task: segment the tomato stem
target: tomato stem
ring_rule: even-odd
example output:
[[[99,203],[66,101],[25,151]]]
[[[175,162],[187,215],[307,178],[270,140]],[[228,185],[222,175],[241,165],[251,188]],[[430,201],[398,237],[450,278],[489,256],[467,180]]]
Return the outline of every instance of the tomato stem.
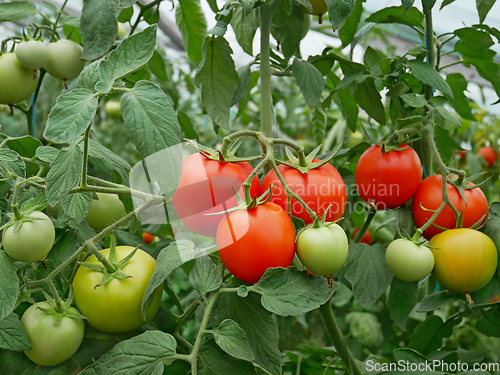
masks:
[[[431,217],[422,227],[418,229],[413,237],[413,241],[418,241],[423,232],[429,227],[431,226],[434,221],[446,206],[446,202],[443,202],[440,206],[434,213]]]
[[[48,279],[46,283],[51,291],[52,294],[54,298],[56,305],[56,309],[55,307],[56,312],[61,313],[62,313],[64,309],[63,308],[61,297],[60,297],[54,284],[52,279]]]
[[[353,241],[353,243],[360,243],[361,240],[368,229],[368,228],[371,223],[377,212],[377,211],[369,209],[368,216],[364,223],[362,227],[357,233]]]
[[[80,188],[84,190],[87,188],[87,171],[88,155],[89,137],[89,133],[92,125],[88,125],[85,131],[83,138],[84,147],[83,152],[83,159],[81,177]]]

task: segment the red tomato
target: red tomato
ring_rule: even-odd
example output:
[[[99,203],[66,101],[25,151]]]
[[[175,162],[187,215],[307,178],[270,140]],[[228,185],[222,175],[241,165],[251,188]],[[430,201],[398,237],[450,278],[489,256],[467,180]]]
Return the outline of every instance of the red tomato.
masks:
[[[425,211],[421,206],[427,209],[437,210],[443,201],[442,194],[442,175],[433,175],[423,180],[414,196],[412,204],[412,214],[417,227],[422,227],[432,216],[434,212]],[[467,204],[463,201],[457,189],[449,183],[447,183],[447,190],[450,201],[456,208],[459,212],[463,212],[463,228],[469,228],[481,220],[482,217],[488,213],[488,203],[484,194],[480,188],[476,188],[469,190],[464,190],[464,194]],[[448,229],[452,229],[456,228],[456,220],[452,209],[447,205],[433,222],[436,225]],[[430,239],[437,234],[443,231],[431,225],[423,234],[425,238]]]
[[[242,184],[253,170],[252,166],[248,162],[224,163],[209,159],[197,152],[184,160],[180,184],[172,199],[174,207],[181,221],[192,231],[210,237],[215,237],[218,226],[224,215],[207,216],[206,214],[222,212],[237,205],[233,187],[243,197],[244,190]],[[259,180],[256,175],[252,181],[250,191],[252,196],[260,196],[260,185]]]
[[[309,171],[309,174],[303,174],[297,170],[289,166],[281,165],[278,168],[287,184],[318,216],[322,216],[326,209],[331,205],[326,218],[326,222],[332,222],[342,218],[345,209],[346,201],[346,189],[343,179],[336,169],[328,163],[320,167]],[[287,195],[283,186],[275,173],[272,169],[265,177],[262,183],[262,191],[267,190],[271,184],[275,184],[271,201],[279,206],[288,212],[288,204]],[[311,224],[313,220],[302,205],[293,198],[291,201],[293,216],[297,217],[303,220],[307,224]],[[315,163],[321,160],[314,160]]]
[[[456,153],[459,157],[459,159],[461,163],[465,163],[466,161],[467,155],[467,151],[461,150],[457,150]]]
[[[373,239],[372,236],[371,232],[368,230],[367,230],[360,241],[360,243],[364,243],[369,245],[371,244]],[[352,234],[352,239],[354,239],[359,231],[359,228],[355,228]]]
[[[220,257],[227,269],[236,277],[242,281],[251,284],[257,282],[268,268],[277,267],[287,267],[291,265],[295,254],[295,231],[291,220],[284,210],[276,204],[269,202],[250,210],[239,210],[225,216],[218,227],[216,239]]]
[[[152,234],[145,232],[144,232],[142,236],[143,240],[145,244],[150,244],[155,238],[156,237]]]
[[[400,207],[410,200],[415,193],[421,180],[422,172],[422,166],[419,158],[416,152],[405,144],[398,147],[407,149],[400,151],[391,151],[384,154],[380,146],[374,145],[365,151],[359,160],[355,172],[355,180],[360,197],[378,210]]]
[[[498,158],[497,154],[495,150],[492,146],[484,146],[478,150],[478,154],[482,156],[487,163],[489,167],[492,167],[497,160]]]

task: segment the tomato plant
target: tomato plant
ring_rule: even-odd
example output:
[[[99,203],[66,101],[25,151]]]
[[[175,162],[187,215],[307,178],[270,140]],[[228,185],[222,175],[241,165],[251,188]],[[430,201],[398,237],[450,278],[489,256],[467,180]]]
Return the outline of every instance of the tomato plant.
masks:
[[[92,200],[92,205],[88,212],[86,219],[89,225],[97,232],[98,232],[120,219],[125,215],[125,209],[123,204],[117,195],[109,194],[97,193],[98,200]]]
[[[186,158],[183,162],[180,184],[172,199],[176,212],[182,222],[192,231],[210,237],[215,237],[219,223],[223,220],[223,215],[208,216],[207,214],[218,213],[236,206],[236,201],[233,188],[240,194],[243,190],[242,184],[252,171],[252,167],[247,162],[225,163],[210,159],[199,153],[195,153]],[[252,196],[260,196],[260,185],[258,177],[252,179],[250,192]]]
[[[0,86],[4,88],[0,92],[0,104],[14,104],[29,98],[34,92],[37,85],[39,76],[31,70],[21,65],[14,53],[7,53],[0,56]]]
[[[478,155],[481,155],[484,159],[490,168],[494,165],[498,158],[497,154],[495,150],[492,146],[484,146],[478,150]]]
[[[14,221],[13,225],[4,230],[2,237],[2,241],[3,247],[7,254],[14,259],[22,262],[29,263],[45,260],[54,243],[55,235],[54,225],[48,216],[41,212],[35,211],[26,218],[27,221],[22,220],[22,226],[18,227],[19,223]]]
[[[437,281],[445,288],[456,293],[470,293],[479,290],[488,284],[495,273],[497,267],[498,257],[497,249],[493,241],[486,235],[478,231],[467,228],[462,228],[458,229],[453,229],[440,233],[433,237],[429,243],[435,259],[435,265],[433,274]]]
[[[329,208],[326,218],[326,220],[332,222],[341,218],[344,212],[346,203],[346,189],[342,177],[332,165],[328,163],[318,168],[314,169],[305,174],[292,167],[281,165],[278,167],[283,177],[289,188],[297,194],[316,214],[321,216]],[[274,185],[271,201],[277,204],[288,212],[288,201],[287,194],[283,185],[277,176],[276,171],[270,171],[265,177],[262,183],[262,191],[267,190],[272,185]],[[312,223],[312,218],[300,203],[295,198],[291,199],[292,214],[301,219],[307,224]],[[314,160],[314,162],[319,162],[319,160]]]
[[[422,245],[418,245],[407,239],[397,239],[389,244],[386,251],[386,261],[389,268],[394,275],[403,281],[410,282],[418,281],[429,275],[432,271],[434,267],[434,256],[431,250],[427,247]]]
[[[50,43],[48,46],[48,58],[44,67],[49,74],[57,78],[65,80],[69,80],[77,77],[84,67],[85,63],[81,58],[82,57],[83,49],[80,45],[70,40],[65,39],[61,39],[56,42]]]
[[[78,269],[73,282],[74,297],[76,306],[83,315],[88,318],[89,322],[93,327],[105,332],[123,332],[137,329],[152,319],[159,307],[162,294],[162,286],[157,287],[153,294],[153,298],[146,317],[142,317],[141,306],[145,291],[155,267],[155,260],[148,253],[138,249],[134,256],[125,265],[121,270],[130,277],[123,279],[113,279],[104,285],[100,285],[104,274],[83,266]],[[134,248],[126,246],[118,246],[115,251],[119,262],[132,252]],[[84,262],[91,265],[99,263],[94,254]],[[111,249],[103,249],[100,254],[108,257]]]
[[[386,209],[395,208],[403,205],[411,199],[417,190],[422,176],[422,166],[419,158],[416,152],[406,144],[398,146],[402,150],[392,150],[386,153],[379,145],[374,145],[364,152],[357,164],[355,174],[356,183],[360,197],[376,209]]]
[[[66,312],[59,313],[54,311],[50,311],[50,304],[47,302],[40,302],[30,306],[24,313],[21,320],[21,324],[27,332],[31,348],[32,349],[24,351],[30,360],[41,366],[55,366],[71,358],[76,352],[82,343],[84,335],[84,329],[85,325],[83,319],[68,316]],[[69,307],[68,312],[76,314],[80,314],[74,307]]]
[[[251,284],[255,283],[259,280],[266,270],[272,267],[287,267],[291,265],[295,252],[295,233],[293,225],[286,212],[274,203],[268,203],[249,210],[240,210],[232,213],[222,219],[217,230],[217,245],[220,257],[223,263],[233,275],[242,281]],[[266,228],[273,227],[273,233],[267,232]]]
[[[306,229],[300,233],[297,239],[296,250],[300,261],[311,271],[315,274],[324,276],[331,275],[339,270],[344,264],[347,258],[348,250],[348,240],[346,235],[342,228],[336,224],[331,224],[327,226],[317,228],[311,227]]]
[[[437,210],[443,204],[442,187],[442,176],[438,175],[434,175],[423,180],[414,196],[412,203],[412,213],[415,224],[419,227],[423,226],[432,216],[433,212],[428,210]],[[480,188],[475,188],[468,190],[464,190],[465,201],[461,198],[458,190],[448,182],[446,188],[449,199],[456,208],[458,212],[463,214],[463,227],[468,228],[485,221],[488,213],[488,203],[484,194]],[[451,229],[456,228],[457,222],[454,213],[450,207],[446,206],[432,223],[442,228]],[[425,238],[429,239],[443,231],[435,226],[430,226],[423,233]]]

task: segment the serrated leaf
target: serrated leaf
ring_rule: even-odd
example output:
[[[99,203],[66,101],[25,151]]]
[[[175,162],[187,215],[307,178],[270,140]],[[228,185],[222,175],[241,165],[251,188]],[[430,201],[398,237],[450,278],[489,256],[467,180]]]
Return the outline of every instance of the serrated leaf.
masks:
[[[416,108],[421,108],[427,105],[427,100],[422,96],[418,95],[414,93],[409,93],[411,94],[404,94],[400,96],[403,101],[408,105],[411,107]]]
[[[496,0],[476,0],[476,5],[478,13],[480,23],[482,24],[491,9],[496,2]]]
[[[186,49],[191,60],[198,63],[202,60],[202,49],[203,41],[207,33],[207,22],[199,0],[180,0],[177,6],[175,15],[177,24],[181,33],[183,45]]]
[[[230,319],[226,319],[218,327],[217,331],[213,331],[215,341],[219,347],[232,357],[243,360],[248,361],[254,360],[253,353],[245,333],[243,329],[234,321]]]
[[[79,178],[82,169],[83,157],[81,149],[77,145],[72,145],[59,151],[58,155],[51,164],[51,168],[46,177],[47,184],[46,195],[49,204],[53,206],[59,202],[76,184]]]
[[[252,364],[232,357],[227,354],[219,348],[213,340],[210,340],[203,344],[200,351],[200,355],[203,359],[204,365],[200,372],[203,375],[231,375],[235,374],[242,375],[255,375],[255,370]]]
[[[38,12],[36,6],[33,2],[29,1],[13,1],[0,4],[0,22],[16,22],[21,21],[30,17],[35,16]]]
[[[329,19],[331,23],[334,30],[338,29],[344,22],[349,16],[353,10],[355,6],[356,0],[326,0],[328,7],[328,11]]]
[[[329,288],[326,278],[310,275],[305,272],[301,272],[292,266],[286,269],[282,268],[271,268],[267,270],[258,282],[249,288],[249,290],[258,293],[262,296],[261,301],[264,308],[273,313],[283,316],[296,316],[313,310],[324,304],[331,296],[338,286],[336,283],[333,288]]]
[[[57,156],[59,152],[60,151],[56,148],[49,146],[45,146],[37,148],[36,153],[36,157],[41,160],[47,163],[51,163]]]
[[[413,349],[422,354],[427,355],[433,351],[441,348],[443,339],[448,338],[452,335],[454,327],[462,321],[462,316],[454,316],[450,318],[445,322],[443,322],[442,318],[436,315],[430,315],[425,321],[420,323],[414,330],[410,337],[410,341],[407,348]]]
[[[71,194],[65,197],[62,203],[62,206],[65,213],[76,220],[77,222],[81,222],[85,219],[92,204],[92,194],[87,192],[81,193]]]
[[[4,168],[9,172],[21,177],[25,175],[26,166],[24,162],[20,159],[20,155],[16,152],[12,150],[8,149],[0,149],[0,166]]]
[[[363,0],[356,0],[354,9],[350,14],[342,26],[339,30],[339,37],[342,42],[342,49],[349,45],[352,41],[356,33],[361,20],[361,16],[363,11]]]
[[[91,157],[102,160],[106,163],[111,166],[115,169],[120,169],[129,170],[131,167],[128,162],[123,159],[119,156],[104,146],[97,142],[89,138],[88,151],[88,155]],[[84,147],[81,144],[80,147]]]
[[[394,276],[391,286],[388,301],[389,310],[392,318],[401,329],[406,330],[406,322],[407,318],[417,303],[418,295],[418,282],[409,283],[402,281],[398,278]]]
[[[406,12],[402,5],[398,7],[387,7],[376,12],[371,15],[367,18],[365,22],[370,23],[397,23],[407,25],[411,27],[421,27],[424,20],[424,16],[417,8],[413,7]]]
[[[19,279],[17,275],[17,271],[12,258],[9,257],[5,251],[1,250],[0,253],[0,294],[3,298],[0,298],[0,321],[10,315],[14,309],[19,293]]]
[[[3,349],[18,351],[22,351],[31,349],[31,347],[28,336],[18,317],[14,312],[4,319],[0,321],[0,348]]]
[[[175,338],[169,334],[159,331],[154,330],[143,333],[128,340],[121,341],[117,344],[109,351],[81,372],[81,375],[108,375],[111,373],[114,375],[137,375],[144,374],[159,375],[163,374],[164,365],[168,366],[174,359],[177,344]]]
[[[413,74],[417,79],[423,83],[428,85],[436,89],[453,98],[453,93],[451,88],[441,75],[433,68],[428,64],[422,61],[416,60],[408,61],[406,65],[410,68]]]
[[[86,128],[92,121],[96,113],[98,105],[98,100],[90,89],[79,88],[81,89],[75,89],[59,96],[49,115],[44,133],[44,137],[54,143],[66,143],[83,133]]]
[[[180,111],[178,111],[177,115],[178,121],[183,133],[185,138],[198,141],[199,137],[189,117],[184,112]]]
[[[239,82],[239,76],[235,69],[234,61],[231,56],[233,52],[227,41],[221,37],[206,37],[203,46],[203,59],[196,73],[196,80],[197,84],[201,85],[201,95],[202,103],[208,114],[215,124],[225,129],[230,130],[229,119],[229,113],[236,88]]]
[[[87,89],[95,93],[96,91],[96,84],[100,81],[99,68],[100,61],[96,61],[86,66],[80,74],[77,83],[76,88],[80,88]]]
[[[191,285],[202,294],[206,294],[207,293],[218,289],[222,284],[222,278],[218,270],[216,265],[214,264],[209,256],[204,256],[196,259],[195,264],[193,268],[190,273],[189,278]]]
[[[314,107],[319,101],[324,90],[325,85],[325,81],[322,75],[316,67],[307,61],[305,61],[295,58],[292,64],[292,73],[303,95],[306,102],[309,106]]]
[[[168,81],[169,78],[166,70],[166,66],[165,61],[161,54],[159,52],[155,51],[152,56],[148,63],[148,67],[151,72],[159,79],[164,82]]]
[[[145,159],[148,156],[172,146],[180,144],[180,128],[171,101],[161,89],[150,81],[139,81],[131,91],[125,93],[122,97],[121,102],[122,114],[125,124],[129,129],[132,135],[132,138],[138,150]]]
[[[349,251],[344,270],[345,277],[352,285],[354,295],[358,301],[363,307],[367,307],[375,303],[378,299],[386,290],[392,281],[393,275],[388,268],[385,259],[385,248],[378,244],[371,246],[364,244],[350,244]]]
[[[286,60],[290,59],[295,54],[299,51],[300,42],[302,38],[302,34],[304,26],[304,14],[301,7],[294,5],[291,12],[288,11],[286,3],[282,2],[275,12],[273,18],[274,35],[279,41],[281,50]]]
[[[434,310],[446,304],[456,298],[457,296],[456,294],[447,290],[445,290],[440,292],[431,294],[425,297],[420,303],[419,307],[417,311],[420,312],[425,312]]]
[[[358,105],[371,117],[380,124],[385,125],[386,123],[385,115],[385,111],[380,94],[375,86],[374,79],[370,77],[366,79],[361,83],[353,83],[352,88],[352,93],[355,100]]]
[[[448,164],[453,154],[456,150],[461,148],[454,138],[451,137],[450,132],[446,129],[436,125],[435,130],[434,139],[437,147],[442,157],[444,163]]]
[[[104,55],[111,47],[115,39],[118,26],[117,18],[120,12],[119,6],[119,0],[85,0],[83,4],[80,26],[80,32],[82,37],[84,50],[82,59],[91,61]]]
[[[235,33],[237,41],[246,53],[253,56],[253,42],[255,35],[256,31],[259,26],[259,10],[252,10],[249,14],[245,14],[243,7],[238,7],[233,10],[233,14],[231,20],[231,25]]]
[[[449,122],[453,125],[457,127],[461,127],[461,124],[459,120],[455,117],[445,108],[441,106],[437,106],[436,109],[439,113],[445,120]]]
[[[453,99],[449,102],[455,110],[462,118],[467,119],[473,121],[477,121],[472,113],[472,109],[466,96],[463,92],[467,91],[468,86],[468,82],[462,74],[458,73],[447,74],[446,81],[450,86],[453,92]]]
[[[35,155],[38,148],[43,146],[42,142],[35,138],[31,136],[24,136],[18,137],[9,138],[7,142],[7,146],[12,150],[16,152],[20,155],[26,157],[31,158]]]
[[[101,80],[111,86],[118,79],[137,70],[146,64],[152,56],[156,47],[156,41],[157,25],[151,25],[142,31],[132,35],[123,40],[117,48],[113,50],[105,60],[101,61],[99,67]]]

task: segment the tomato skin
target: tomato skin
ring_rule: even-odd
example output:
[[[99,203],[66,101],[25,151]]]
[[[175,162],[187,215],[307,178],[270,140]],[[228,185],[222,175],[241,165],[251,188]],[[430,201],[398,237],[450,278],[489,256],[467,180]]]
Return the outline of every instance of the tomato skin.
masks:
[[[49,56],[45,66],[45,68],[49,74],[56,78],[64,80],[69,80],[77,77],[84,68],[85,62],[81,59],[83,52],[83,48],[77,43],[67,39],[61,39],[56,42],[48,44],[48,52]]]
[[[439,284],[445,288],[456,293],[474,292],[486,286],[495,274],[498,260],[498,253],[495,244],[488,236],[481,232],[467,228],[462,228],[458,229],[452,229],[438,234],[431,239],[429,243],[435,258],[435,265],[433,274]]]
[[[48,216],[41,212],[36,211],[28,215],[43,220],[35,220],[31,222],[24,222],[19,231],[15,232],[15,225],[4,230],[2,238],[3,248],[10,257],[20,262],[30,263],[44,260],[54,244],[55,234],[54,225]]]
[[[21,319],[21,323],[27,332],[32,349],[25,352],[29,359],[41,366],[55,366],[67,360],[73,356],[81,345],[84,335],[84,323],[83,319],[72,318],[67,316],[58,321],[54,315],[48,315],[39,308],[49,309],[50,305],[47,301],[37,303],[31,306],[26,310]],[[80,313],[73,306],[68,309],[74,313]]]
[[[395,208],[402,206],[410,200],[417,190],[422,176],[422,165],[417,154],[412,148],[405,144],[398,147],[407,149],[400,151],[391,151],[383,154],[381,147],[377,145],[373,145],[364,152],[360,158],[356,166],[355,175],[355,179],[359,194],[362,199],[379,210]]]
[[[80,265],[73,282],[74,300],[76,305],[83,315],[89,319],[90,325],[99,330],[113,333],[130,331],[139,328],[153,318],[159,307],[161,300],[163,285],[159,286],[153,293],[153,300],[145,321],[142,316],[141,311],[142,300],[147,286],[154,271],[156,262],[149,254],[139,249],[134,256],[121,271],[132,277],[123,280],[115,279],[104,285],[95,287],[101,282],[103,274]],[[116,246],[117,261],[124,258],[133,251],[134,247],[124,246]],[[84,263],[100,264],[93,254]],[[100,252],[108,258],[110,249],[105,249]]]
[[[326,218],[326,222],[333,222],[341,218],[344,214],[346,202],[346,189],[342,177],[332,165],[328,163],[320,167],[309,171],[309,174],[304,174],[292,167],[284,165],[279,165],[278,168],[289,188],[297,194],[318,216],[322,216],[327,208],[331,205]],[[287,195],[283,186],[275,173],[272,169],[265,177],[262,183],[262,191],[269,189],[270,185],[274,185],[271,201],[281,207],[288,213],[288,202]],[[302,205],[293,198],[291,200],[293,216],[300,218],[307,224],[313,223],[313,220]],[[320,162],[316,158],[313,162]]]
[[[268,268],[277,267],[287,267],[291,265],[295,254],[295,230],[291,220],[284,210],[276,204],[269,202],[250,210],[239,210],[225,216],[219,225],[216,238],[217,245],[222,262],[233,275],[242,281],[251,284],[256,283]]]
[[[158,237],[152,234],[145,232],[143,232],[142,236],[143,242],[147,245],[148,245],[154,241],[158,242]]]
[[[174,207],[181,221],[193,232],[209,237],[215,237],[218,225],[225,215],[206,216],[206,214],[222,212],[237,205],[233,187],[243,198],[244,190],[242,184],[254,169],[248,162],[224,163],[209,159],[198,152],[191,155],[184,160],[180,184],[172,199]],[[252,180],[250,191],[252,197],[260,195],[260,185],[259,180],[256,175]]]
[[[325,0],[310,0],[313,9],[311,13],[309,14],[316,15],[322,15],[328,12],[328,6]],[[307,12],[307,8],[303,8],[306,12]]]
[[[20,63],[25,67],[29,69],[39,69],[43,67],[48,59],[48,49],[46,45],[42,42],[33,40],[23,42],[16,46],[15,54]]]
[[[400,279],[407,282],[414,282],[423,279],[432,272],[435,263],[433,254],[431,250],[424,246],[419,246],[407,239],[397,239],[390,243],[386,251],[386,263],[393,274]]]
[[[116,194],[112,194],[96,193],[99,199],[92,201],[92,205],[86,218],[89,225],[92,228],[98,233],[108,226],[121,218],[125,215],[125,207]]]
[[[362,238],[359,242],[360,243],[364,243],[368,245],[371,245],[373,238],[371,232],[368,230],[367,229]],[[359,228],[357,228],[353,230],[352,235],[352,239],[354,239],[359,231]]]
[[[348,252],[348,239],[343,229],[338,224],[333,224],[327,227],[314,228],[312,227],[306,229],[300,233],[297,239],[296,248],[297,254],[301,262],[314,274],[324,276],[331,275],[340,269],[344,264],[347,258]]]
[[[478,150],[478,154],[482,156],[490,168],[494,165],[498,158],[497,154],[495,150],[492,146],[484,146]]]
[[[121,105],[120,101],[114,100],[108,100],[105,105],[105,109],[106,115],[111,116],[109,117],[122,118]]]
[[[3,87],[0,91],[0,104],[14,104],[29,98],[34,92],[38,83],[39,75],[37,71],[34,77],[34,71],[26,68],[19,62],[14,53],[6,53],[0,56],[0,87]]]
[[[442,194],[442,175],[432,175],[423,180],[414,196],[412,204],[412,214],[417,227],[422,227],[432,216],[434,212],[425,211],[421,206],[427,209],[437,210],[443,201]],[[488,213],[488,203],[484,194],[480,188],[476,188],[468,190],[464,190],[464,194],[467,204],[462,200],[457,189],[447,182],[447,191],[451,203],[457,208],[458,212],[463,212],[463,227],[468,228],[479,222],[484,215],[486,215],[484,221],[486,220]],[[455,217],[451,208],[447,205],[432,223],[440,227],[448,229],[454,229],[456,225]],[[437,234],[443,231],[431,225],[422,234],[426,239],[430,239]]]

